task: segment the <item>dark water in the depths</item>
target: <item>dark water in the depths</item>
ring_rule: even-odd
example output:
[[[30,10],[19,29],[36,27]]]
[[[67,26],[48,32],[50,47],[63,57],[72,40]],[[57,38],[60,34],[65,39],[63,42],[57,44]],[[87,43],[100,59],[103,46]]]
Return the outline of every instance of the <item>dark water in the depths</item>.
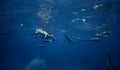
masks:
[[[120,65],[120,32],[120,1],[118,0],[0,0],[0,70],[106,70],[107,67],[111,69],[107,69],[110,70],[118,70],[120,69],[112,69],[113,65],[113,68],[115,68],[117,63],[118,64]],[[44,42],[41,36],[34,36],[35,30],[39,28],[42,29],[50,34],[52,34],[56,39],[54,42],[52,39],[52,41],[48,43]],[[109,54],[112,58],[112,64],[111,64],[107,54]],[[66,35],[72,39],[72,42],[69,42],[65,35]],[[103,36],[98,38],[97,39],[96,41],[96,35],[94,34],[99,34]],[[81,38],[81,41],[77,41],[79,40],[76,38]]]

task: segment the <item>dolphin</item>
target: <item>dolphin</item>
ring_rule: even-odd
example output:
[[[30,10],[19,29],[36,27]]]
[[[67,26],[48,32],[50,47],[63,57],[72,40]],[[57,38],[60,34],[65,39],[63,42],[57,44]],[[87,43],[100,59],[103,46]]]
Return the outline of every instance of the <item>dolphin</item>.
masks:
[[[42,29],[40,28],[36,29],[36,30],[34,35],[38,36],[39,35],[42,37],[43,41],[43,42],[47,43],[53,41],[54,40],[55,42],[56,38],[51,34],[50,34]]]
[[[67,40],[69,43],[74,43],[72,39],[67,35],[64,35],[64,36]]]
[[[45,38],[50,35],[45,31],[42,29],[38,29],[35,31],[35,35],[42,35],[44,39]]]
[[[100,38],[96,37],[92,37],[94,38],[91,38],[87,41],[95,41],[96,42],[100,40]]]

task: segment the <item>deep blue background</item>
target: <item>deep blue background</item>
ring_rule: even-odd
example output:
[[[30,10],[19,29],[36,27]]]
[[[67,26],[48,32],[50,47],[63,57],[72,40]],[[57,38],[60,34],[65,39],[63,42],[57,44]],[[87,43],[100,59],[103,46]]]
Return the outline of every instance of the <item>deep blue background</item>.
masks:
[[[120,53],[119,49],[120,45],[120,18],[119,20],[120,12],[120,1],[116,0],[57,0],[53,2],[47,2],[44,0],[0,0],[0,32],[6,32],[8,33],[4,35],[0,35],[0,55],[1,53],[0,60],[1,68],[0,70],[26,70],[26,66],[34,59],[38,56],[45,60],[46,61],[46,65],[44,70],[78,70],[78,69],[83,70],[105,70],[105,64],[102,59],[102,58],[106,57],[106,52],[109,51],[115,64],[118,63],[120,64],[120,58],[119,53]],[[90,16],[92,17],[85,22],[87,26],[94,28],[94,25],[99,25],[104,24],[108,25],[104,28],[111,30],[112,34],[98,42],[95,42],[83,41],[78,44],[77,43],[71,44],[68,43],[64,36],[64,35],[68,35],[75,41],[78,36],[84,37],[85,39],[86,40],[93,36],[93,35],[98,32],[105,31],[100,29],[100,30],[91,29],[84,28],[84,25],[82,21],[75,23],[70,23],[71,20],[78,17],[82,18],[86,16]],[[33,35],[35,31],[38,28],[42,28],[49,33],[53,34],[57,39],[57,41],[54,41],[50,43],[43,43],[40,37],[34,37]],[[52,8],[52,12],[51,15],[53,19],[50,19],[48,24],[46,24],[41,20],[37,14],[41,9],[40,10],[40,5],[43,5],[41,4],[45,4]],[[92,8],[92,7],[97,4],[103,4],[103,7],[100,8],[96,10]],[[74,15],[70,13],[76,11],[80,14],[78,15]],[[45,46],[44,48],[39,47],[39,43]],[[84,12],[80,11],[84,8],[88,10]],[[66,32],[61,32],[58,30],[66,30]],[[25,24],[21,28],[20,24]],[[80,29],[77,29],[77,26],[80,26]]]

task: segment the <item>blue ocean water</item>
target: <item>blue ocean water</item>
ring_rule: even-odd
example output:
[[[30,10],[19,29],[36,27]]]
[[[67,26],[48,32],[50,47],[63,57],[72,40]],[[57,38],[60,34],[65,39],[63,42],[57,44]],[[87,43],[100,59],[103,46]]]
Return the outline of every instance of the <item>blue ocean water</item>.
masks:
[[[120,14],[120,1],[118,0],[1,0],[0,3],[0,56],[1,54],[0,61],[0,70],[120,70],[120,69],[114,69],[117,64],[120,66],[120,57],[119,53],[120,53],[119,49],[120,45],[120,23],[120,18],[119,20]],[[53,35],[56,39],[54,42],[54,40],[50,40],[50,42],[46,42],[42,40],[44,40],[40,35],[36,36],[34,34],[37,29],[42,29],[46,32]],[[95,36],[100,35],[100,38]],[[111,59],[112,57],[112,64],[110,59]],[[111,57],[109,57],[110,54]],[[106,69],[109,68],[111,69]]]

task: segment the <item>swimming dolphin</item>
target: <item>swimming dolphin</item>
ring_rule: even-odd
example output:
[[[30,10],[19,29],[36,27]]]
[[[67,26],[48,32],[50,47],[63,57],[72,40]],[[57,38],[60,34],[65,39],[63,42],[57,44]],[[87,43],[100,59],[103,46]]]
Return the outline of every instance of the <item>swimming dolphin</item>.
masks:
[[[72,39],[67,35],[64,35],[64,36],[67,40],[69,43],[74,43]]]
[[[75,43],[81,43],[79,42],[84,41],[84,38],[77,38],[77,42]]]
[[[98,33],[94,35],[99,38],[103,38],[103,35]]]
[[[96,37],[92,37],[94,38],[91,38],[87,41],[95,41],[96,42],[100,40],[100,38]]]
[[[38,29],[35,31],[35,35],[42,35],[44,39],[45,38],[50,35],[45,31],[42,29]]]
[[[104,31],[103,33],[99,34],[100,33],[95,34],[96,37],[101,38],[109,36],[111,33],[111,31]]]
[[[45,42],[48,43],[46,42],[51,42],[52,40],[56,40],[56,39],[53,35],[48,33],[42,29],[41,30],[40,28],[36,30],[34,35],[38,35],[36,36],[40,35],[42,38],[44,43]]]
[[[84,41],[84,38],[77,38],[77,41]]]
[[[106,37],[111,34],[111,31],[105,31],[101,34],[105,37]]]

